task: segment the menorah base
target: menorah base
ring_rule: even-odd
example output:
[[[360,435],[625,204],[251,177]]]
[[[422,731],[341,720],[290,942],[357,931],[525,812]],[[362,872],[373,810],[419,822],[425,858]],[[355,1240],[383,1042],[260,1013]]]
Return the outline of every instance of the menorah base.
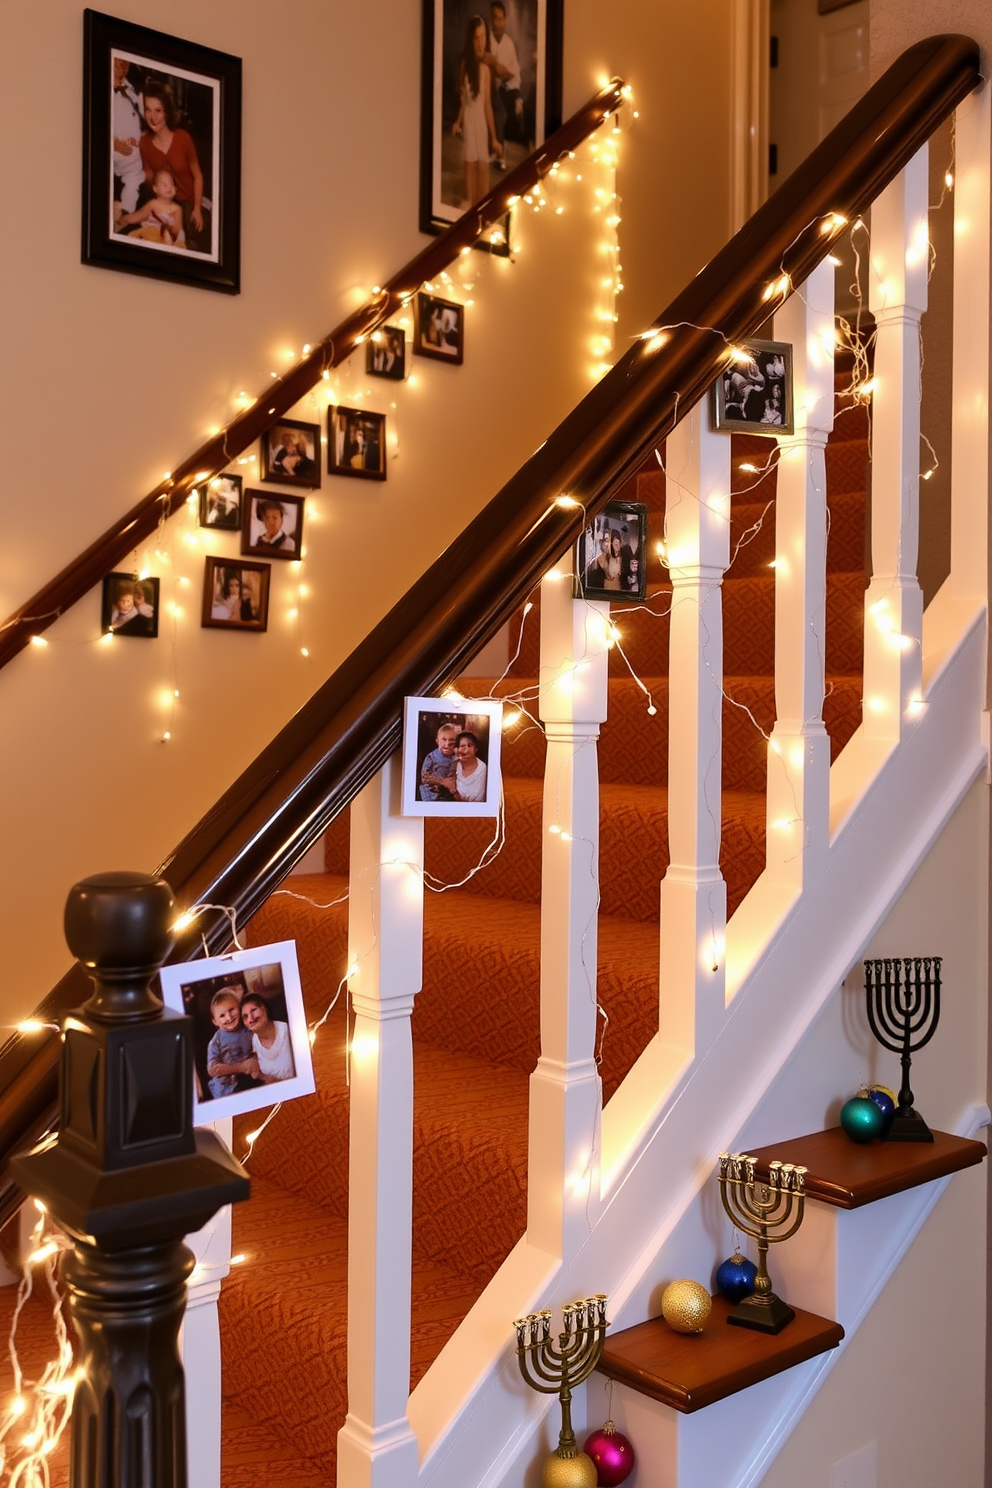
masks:
[[[795,1317],[795,1313],[784,1301],[773,1294],[762,1296],[753,1294],[742,1302],[726,1318],[727,1324],[776,1335]]]
[[[914,1107],[909,1107],[904,1110],[896,1110],[888,1129],[884,1134],[884,1140],[891,1141],[934,1143],[934,1135],[920,1114]]]

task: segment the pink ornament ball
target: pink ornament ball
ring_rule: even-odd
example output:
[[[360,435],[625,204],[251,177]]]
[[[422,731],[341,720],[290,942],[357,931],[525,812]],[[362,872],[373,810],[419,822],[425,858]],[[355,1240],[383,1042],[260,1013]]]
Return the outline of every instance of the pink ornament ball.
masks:
[[[584,1445],[584,1452],[593,1459],[597,1469],[597,1481],[601,1488],[614,1488],[625,1481],[635,1467],[635,1458],[632,1445],[626,1437],[615,1429],[612,1421],[608,1421],[603,1429],[595,1431],[589,1436]]]

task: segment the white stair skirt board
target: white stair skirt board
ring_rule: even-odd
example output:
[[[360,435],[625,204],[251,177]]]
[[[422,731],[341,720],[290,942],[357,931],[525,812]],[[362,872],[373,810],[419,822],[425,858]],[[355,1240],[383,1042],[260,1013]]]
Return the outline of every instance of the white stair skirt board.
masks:
[[[522,1239],[410,1398],[409,1416],[421,1446],[421,1482],[439,1488],[516,1483],[524,1451],[528,1458],[555,1446],[546,1403],[537,1401],[520,1378],[513,1352],[510,1319],[526,1311],[602,1290],[611,1297],[610,1317],[617,1318],[708,1181],[715,1155],[727,1148],[786,1063],[798,1041],[858,957],[975,779],[988,767],[979,729],[984,700],[985,611],[937,597],[926,613],[924,691],[927,702],[899,747],[858,763],[858,736],[834,765],[848,794],[843,820],[836,828],[825,872],[807,895],[765,896],[760,880],[729,925],[728,1018],[703,1059],[686,1062],[683,1052],[652,1041],[604,1112],[602,1165],[604,1189],[601,1219],[567,1267]]]

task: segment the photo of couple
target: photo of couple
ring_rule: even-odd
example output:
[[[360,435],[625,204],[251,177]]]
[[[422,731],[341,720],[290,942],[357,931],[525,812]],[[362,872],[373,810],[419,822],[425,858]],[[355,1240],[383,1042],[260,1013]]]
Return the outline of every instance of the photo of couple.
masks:
[[[286,942],[197,963],[162,969],[163,998],[168,1006],[186,1013],[193,1021],[195,1100],[194,1119],[201,1121],[258,1108],[314,1089],[312,1071],[294,944]]]
[[[487,699],[470,701],[462,711],[432,699],[405,699],[403,769],[404,815],[497,815],[501,790],[499,771],[501,704]]]
[[[176,69],[167,71],[152,59],[115,49],[111,53],[111,214],[110,235],[170,253],[190,253],[215,262],[218,257],[216,220],[211,206],[218,172],[218,118],[220,83],[216,80]]]
[[[271,568],[267,563],[239,563],[214,557],[206,557],[201,622],[202,627],[262,631],[267,629],[269,587]]]
[[[285,420],[268,430],[261,440],[260,459],[260,481],[316,488],[321,484],[318,454],[320,442],[320,431],[317,425],[291,420]]]
[[[578,541],[576,559],[576,597],[608,599],[615,602],[644,600],[646,593],[646,544],[647,507],[641,503],[613,502],[607,505],[582,534]]]

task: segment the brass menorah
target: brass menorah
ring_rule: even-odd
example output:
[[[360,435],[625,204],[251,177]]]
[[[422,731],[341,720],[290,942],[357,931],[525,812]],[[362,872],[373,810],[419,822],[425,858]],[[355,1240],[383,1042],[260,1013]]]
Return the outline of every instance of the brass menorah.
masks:
[[[521,1374],[529,1386],[538,1392],[559,1395],[562,1421],[557,1450],[545,1461],[542,1477],[543,1488],[593,1488],[597,1481],[597,1471],[592,1459],[579,1450],[571,1423],[571,1392],[593,1372],[601,1357],[608,1325],[606,1317],[607,1298],[603,1293],[562,1307],[563,1331],[559,1333],[557,1348],[552,1340],[552,1311],[544,1310],[516,1320],[517,1356]]]
[[[719,1180],[723,1205],[733,1224],[758,1242],[758,1266],[754,1293],[743,1300],[727,1319],[727,1323],[773,1334],[779,1333],[795,1316],[794,1310],[773,1293],[767,1267],[768,1244],[786,1241],[797,1232],[802,1222],[805,1202],[804,1183],[806,1168],[776,1161],[771,1163],[767,1182],[756,1178],[756,1159],[746,1154],[721,1154]]]
[[[941,957],[886,958],[864,961],[867,1011],[869,1023],[874,1036],[885,1049],[901,1056],[902,1079],[897,1108],[885,1134],[886,1139],[896,1141],[934,1142],[933,1134],[915,1107],[910,1081],[912,1055],[926,1046],[936,1030],[940,1015]]]

